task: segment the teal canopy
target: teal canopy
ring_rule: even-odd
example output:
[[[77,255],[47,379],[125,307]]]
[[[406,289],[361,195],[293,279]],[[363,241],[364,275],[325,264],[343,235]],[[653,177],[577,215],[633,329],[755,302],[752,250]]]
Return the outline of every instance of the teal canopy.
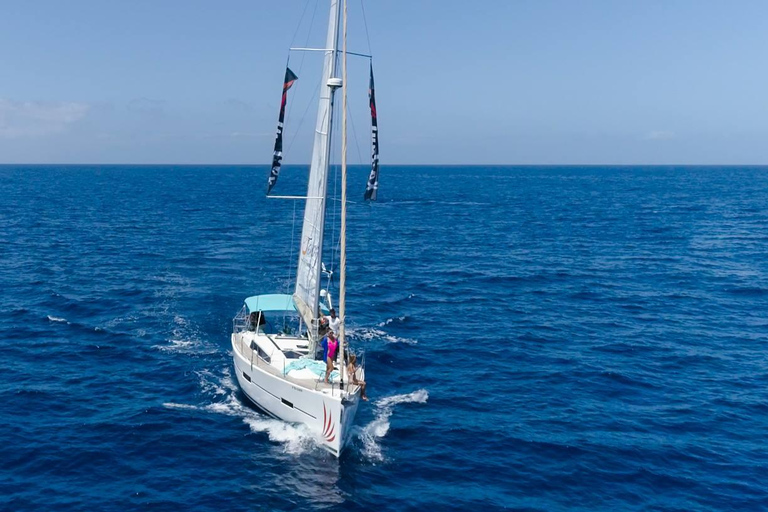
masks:
[[[293,301],[292,295],[286,294],[267,294],[265,295],[252,296],[245,299],[245,304],[248,309],[248,312],[263,311],[296,311]]]
[[[252,296],[245,299],[245,304],[249,313],[257,311],[297,311],[294,304],[292,295],[288,294],[268,294],[262,295]],[[327,315],[329,312],[327,307],[322,303],[320,306],[322,313]]]

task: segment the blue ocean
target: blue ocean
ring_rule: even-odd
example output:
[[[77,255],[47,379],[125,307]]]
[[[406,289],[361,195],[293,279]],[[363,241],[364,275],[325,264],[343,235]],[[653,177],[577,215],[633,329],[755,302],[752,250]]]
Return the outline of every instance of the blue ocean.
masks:
[[[360,406],[352,441],[339,460],[323,451],[307,430],[266,417],[246,403],[233,377],[230,341],[232,319],[247,295],[291,291],[303,202],[265,199],[267,167],[229,166],[1,166],[0,179],[0,510],[20,510],[475,510],[608,511],[766,510],[768,501],[768,167],[589,167],[383,166],[378,203],[362,202],[367,168],[353,168],[349,182],[348,324],[352,346],[365,350],[370,401]],[[302,194],[307,169],[284,167],[276,193]],[[333,266],[331,241],[325,263]]]

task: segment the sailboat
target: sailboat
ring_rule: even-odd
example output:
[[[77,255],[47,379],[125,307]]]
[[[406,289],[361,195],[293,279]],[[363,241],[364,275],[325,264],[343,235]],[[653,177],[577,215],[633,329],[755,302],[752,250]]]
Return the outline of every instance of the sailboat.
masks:
[[[352,359],[345,337],[346,249],[346,147],[347,89],[346,84],[347,52],[346,48],[347,16],[346,0],[331,0],[326,46],[322,48],[296,48],[291,50],[323,52],[324,57],[313,146],[306,197],[269,195],[277,181],[281,167],[283,128],[288,91],[298,78],[290,68],[286,68],[272,167],[268,179],[267,197],[304,200],[305,206],[294,294],[264,294],[247,297],[234,319],[231,340],[235,372],[240,388],[249,401],[273,417],[289,422],[304,424],[314,433],[320,445],[335,456],[339,456],[348,440],[361,397],[365,378],[364,357],[354,354],[363,364],[351,366],[355,373],[349,374],[347,361]],[[324,318],[333,307],[330,290],[320,288],[325,266],[322,259],[334,99],[339,90],[342,94],[340,254],[338,317],[338,356],[332,372],[326,376],[326,362],[317,354],[324,332]],[[369,87],[372,135],[372,163],[364,196],[364,200],[375,200],[378,187],[378,131],[373,80],[373,68],[371,63]],[[343,26],[343,34],[339,37],[340,20]],[[338,48],[339,38],[343,49]],[[339,60],[342,68],[338,74]]]

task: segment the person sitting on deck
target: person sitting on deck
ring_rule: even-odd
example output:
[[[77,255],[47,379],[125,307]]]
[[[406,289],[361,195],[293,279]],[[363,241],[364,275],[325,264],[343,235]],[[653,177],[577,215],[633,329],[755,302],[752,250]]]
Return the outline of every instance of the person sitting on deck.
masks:
[[[356,364],[356,354],[350,354],[349,359],[349,363],[347,369],[349,375],[352,383],[361,387],[361,398],[366,401],[368,401],[368,398],[366,394],[366,382],[358,380],[356,373],[357,369]]]
[[[338,348],[338,341],[331,330],[323,341],[324,353],[324,359],[326,362],[326,368],[325,383],[330,383],[329,379],[331,372],[335,369],[333,364]]]

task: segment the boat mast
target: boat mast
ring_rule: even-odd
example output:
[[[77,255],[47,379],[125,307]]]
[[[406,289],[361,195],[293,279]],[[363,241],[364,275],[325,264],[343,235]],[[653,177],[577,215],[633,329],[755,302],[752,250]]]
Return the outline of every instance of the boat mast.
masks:
[[[320,88],[318,109],[306,202],[298,261],[294,302],[303,320],[309,328],[318,316],[319,297],[321,281],[323,237],[330,151],[334,92],[341,84],[339,78],[334,78],[338,51],[339,20],[340,10],[339,0],[331,0],[329,20],[322,77]]]
[[[346,368],[344,356],[345,342],[345,302],[346,280],[346,215],[347,171],[347,77],[347,0],[343,0],[342,70],[342,111],[341,160],[341,217],[340,240],[340,270],[339,293],[339,315],[340,321],[339,346],[341,366],[340,371],[342,389],[346,377],[345,372]]]

